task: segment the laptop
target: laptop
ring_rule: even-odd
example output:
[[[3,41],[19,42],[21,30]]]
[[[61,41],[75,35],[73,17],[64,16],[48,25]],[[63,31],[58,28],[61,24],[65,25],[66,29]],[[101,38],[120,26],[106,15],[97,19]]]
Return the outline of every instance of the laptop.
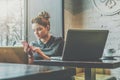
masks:
[[[16,63],[27,64],[28,62],[28,57],[26,53],[24,52],[24,48],[22,47],[15,47],[11,46],[9,47],[0,47],[0,62],[12,63]]]
[[[109,31],[107,30],[87,30],[73,29],[69,29],[67,33],[66,41],[64,47],[62,55],[62,58],[60,57],[52,57],[52,59],[60,60],[62,59],[62,61],[93,61],[100,60],[102,57],[105,45],[108,35]]]
[[[100,60],[103,54],[104,49],[105,45],[108,35],[109,31],[107,30],[86,30],[74,29],[70,29],[69,31],[68,29],[66,41],[63,52],[62,60],[65,61],[87,61],[85,60],[91,61],[96,60]]]

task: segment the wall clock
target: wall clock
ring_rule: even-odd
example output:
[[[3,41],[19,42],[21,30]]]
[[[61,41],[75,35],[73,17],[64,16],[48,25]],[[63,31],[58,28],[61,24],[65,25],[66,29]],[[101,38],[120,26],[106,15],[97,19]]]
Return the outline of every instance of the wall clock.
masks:
[[[113,15],[120,12],[120,0],[92,0],[92,2],[94,6],[101,14],[106,15]]]

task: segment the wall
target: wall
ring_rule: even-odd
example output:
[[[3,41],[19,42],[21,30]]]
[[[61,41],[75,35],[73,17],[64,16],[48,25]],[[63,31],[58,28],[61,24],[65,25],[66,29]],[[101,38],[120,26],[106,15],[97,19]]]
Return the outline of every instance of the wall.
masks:
[[[50,15],[51,19],[50,17],[51,27],[51,31],[50,29],[51,34],[55,35],[56,36],[63,36],[62,32],[63,30],[62,31],[63,27],[62,23],[63,25],[62,20],[63,19],[62,15],[63,17],[62,12],[62,0],[28,0],[28,35],[29,41],[35,40],[35,38],[33,32],[31,28],[31,19],[38,15],[41,11],[47,11]]]
[[[104,53],[105,56],[107,54],[105,53],[109,53],[105,51],[111,49],[113,49],[112,55],[116,55],[120,56],[120,4],[119,6],[120,2],[119,0],[64,0],[64,6],[65,22],[65,33],[69,28],[92,29],[106,29],[110,31],[105,48]],[[112,75],[116,76],[118,80],[120,79],[119,75],[120,69],[112,69],[111,72]]]
[[[119,15],[120,8],[120,4],[119,6],[120,1],[118,1],[112,0],[114,1],[110,3],[110,0],[104,0],[102,3],[102,0],[64,0],[65,3],[64,4],[65,23],[65,32],[70,28],[76,28],[93,29],[106,29],[110,31],[107,42],[105,48],[105,50],[114,49],[113,53],[115,53],[112,55],[120,55],[119,50],[120,52],[120,35],[119,37],[120,31],[120,13]],[[108,2],[105,2],[106,1]]]

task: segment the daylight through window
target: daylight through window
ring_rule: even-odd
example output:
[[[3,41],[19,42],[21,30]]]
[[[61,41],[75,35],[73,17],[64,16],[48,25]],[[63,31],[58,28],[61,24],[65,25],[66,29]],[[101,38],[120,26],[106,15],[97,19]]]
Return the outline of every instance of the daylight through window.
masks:
[[[24,0],[0,0],[0,46],[12,46],[17,44],[22,40],[24,40]]]

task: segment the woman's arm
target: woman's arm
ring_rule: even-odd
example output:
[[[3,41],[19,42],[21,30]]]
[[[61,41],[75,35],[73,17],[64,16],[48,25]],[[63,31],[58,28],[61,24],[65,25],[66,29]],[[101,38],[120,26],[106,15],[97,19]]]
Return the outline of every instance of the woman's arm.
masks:
[[[50,60],[50,57],[49,57],[43,53],[40,49],[41,48],[31,46],[32,51],[36,52],[37,53],[44,59]],[[31,64],[34,62],[34,58],[33,55],[28,55],[28,63]]]
[[[41,51],[41,49],[37,47],[32,47],[32,50],[40,55],[43,59],[47,59],[50,60],[50,57],[46,55],[45,55],[43,51]]]

